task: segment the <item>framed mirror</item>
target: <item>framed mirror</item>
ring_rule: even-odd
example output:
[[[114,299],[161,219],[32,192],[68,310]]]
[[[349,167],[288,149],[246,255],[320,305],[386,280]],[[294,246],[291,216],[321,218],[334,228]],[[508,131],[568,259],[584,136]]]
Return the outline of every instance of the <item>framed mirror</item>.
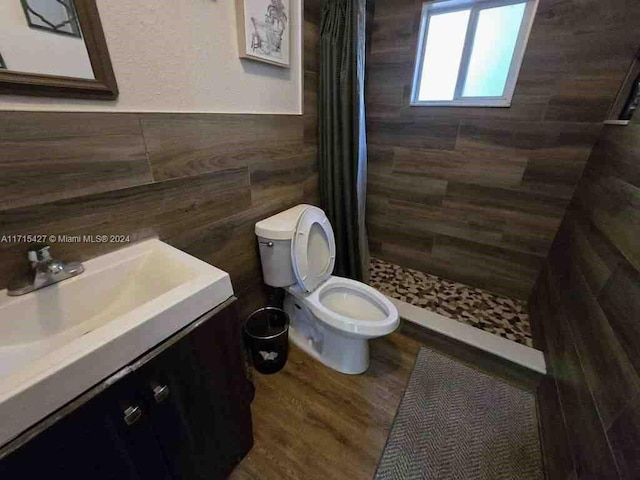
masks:
[[[118,89],[95,0],[1,0],[0,5],[0,94],[15,94],[57,97],[87,98],[111,100],[117,97]]]

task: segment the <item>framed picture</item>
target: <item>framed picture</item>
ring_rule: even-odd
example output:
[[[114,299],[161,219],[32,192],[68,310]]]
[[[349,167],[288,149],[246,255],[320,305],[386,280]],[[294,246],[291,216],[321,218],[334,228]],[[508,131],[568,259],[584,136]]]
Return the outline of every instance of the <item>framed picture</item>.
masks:
[[[245,58],[285,67],[290,67],[290,47],[291,27],[290,0],[236,0],[238,27],[238,36],[240,52],[240,58]]]

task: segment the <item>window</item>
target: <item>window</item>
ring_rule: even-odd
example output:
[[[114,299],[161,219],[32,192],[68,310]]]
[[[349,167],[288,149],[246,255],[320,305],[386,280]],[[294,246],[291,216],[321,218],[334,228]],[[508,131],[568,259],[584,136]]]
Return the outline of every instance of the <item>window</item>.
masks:
[[[412,105],[477,106],[506,107],[510,105],[538,0],[448,0],[425,3],[423,7],[420,35],[412,96]]]

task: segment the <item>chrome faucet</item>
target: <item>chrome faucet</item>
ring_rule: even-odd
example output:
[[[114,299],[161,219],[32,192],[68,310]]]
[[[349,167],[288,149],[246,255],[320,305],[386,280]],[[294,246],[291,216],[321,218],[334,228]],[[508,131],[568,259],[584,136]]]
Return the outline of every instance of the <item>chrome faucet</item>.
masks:
[[[73,262],[65,263],[59,260],[53,259],[50,253],[50,246],[46,245],[40,245],[28,251],[28,260],[30,261],[31,267],[28,275],[21,275],[13,279],[8,286],[8,295],[13,296],[23,295],[59,282],[78,275],[84,272],[84,266],[79,262]]]

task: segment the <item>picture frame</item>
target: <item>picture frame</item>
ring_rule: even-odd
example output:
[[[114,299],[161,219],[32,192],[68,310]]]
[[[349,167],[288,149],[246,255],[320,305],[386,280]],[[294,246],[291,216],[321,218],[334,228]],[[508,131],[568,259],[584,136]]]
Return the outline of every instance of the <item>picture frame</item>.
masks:
[[[290,68],[291,58],[291,24],[292,18],[290,8],[291,0],[236,0],[236,10],[237,14],[239,54],[240,58],[258,61],[286,68]]]
[[[97,6],[95,0],[74,0],[75,9],[95,77],[95,79],[89,79],[21,72],[0,69],[0,94],[94,99],[99,100],[114,100],[118,97],[119,91]]]

